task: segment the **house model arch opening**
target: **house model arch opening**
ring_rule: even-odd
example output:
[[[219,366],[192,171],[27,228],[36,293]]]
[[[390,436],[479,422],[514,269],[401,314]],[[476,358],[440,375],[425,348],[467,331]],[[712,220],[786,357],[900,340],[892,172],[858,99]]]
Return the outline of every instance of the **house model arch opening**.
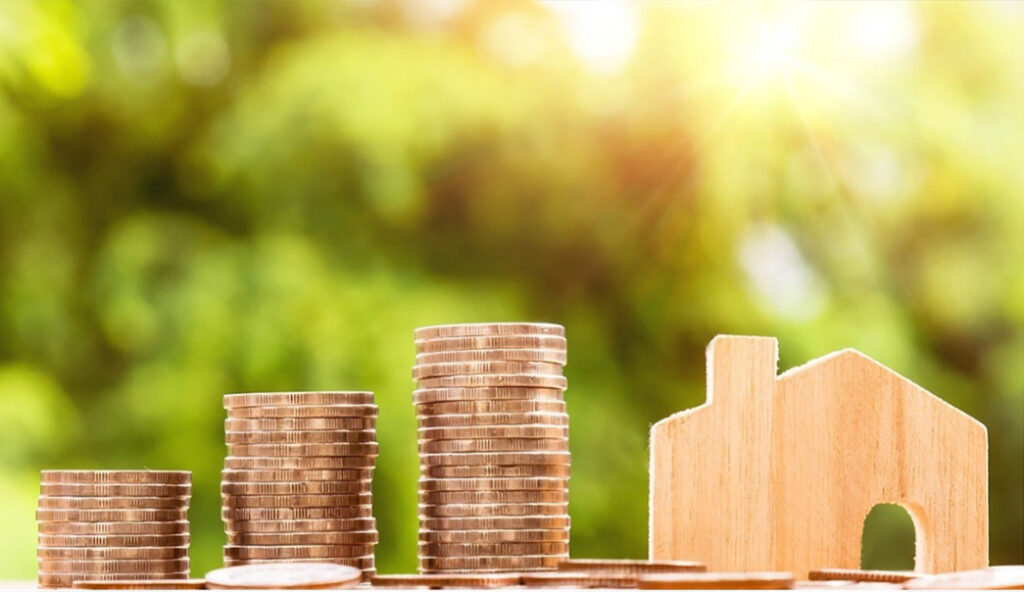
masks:
[[[711,571],[783,570],[805,578],[810,570],[828,567],[859,568],[864,519],[877,503],[897,503],[909,511],[916,531],[915,570],[932,573],[982,568],[988,566],[988,448],[986,426],[855,349],[840,350],[777,376],[778,340],[769,337],[717,336],[707,350],[707,402],[658,421],[651,429],[650,557],[657,560],[678,559],[703,561]]]

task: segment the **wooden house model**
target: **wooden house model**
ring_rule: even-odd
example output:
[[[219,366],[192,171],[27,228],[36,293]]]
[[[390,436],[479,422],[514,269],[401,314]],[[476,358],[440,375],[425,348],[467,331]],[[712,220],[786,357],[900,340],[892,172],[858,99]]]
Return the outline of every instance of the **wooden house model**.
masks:
[[[657,422],[651,429],[650,558],[699,560],[715,571],[785,570],[804,578],[812,568],[859,568],[864,517],[878,503],[897,503],[909,512],[916,531],[916,571],[933,573],[982,568],[988,565],[987,430],[982,424],[879,363],[852,349],[835,352],[777,376],[777,340],[765,337],[717,336],[707,351],[707,402]]]

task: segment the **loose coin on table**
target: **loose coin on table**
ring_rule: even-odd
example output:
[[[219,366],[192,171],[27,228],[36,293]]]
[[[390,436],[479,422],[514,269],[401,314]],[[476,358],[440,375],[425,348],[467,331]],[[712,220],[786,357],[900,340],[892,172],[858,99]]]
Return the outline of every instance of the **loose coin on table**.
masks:
[[[907,589],[925,590],[930,589],[963,590],[979,590],[1024,589],[1024,565],[1002,565],[981,569],[931,575],[924,575],[907,581],[902,585]]]
[[[206,587],[212,589],[319,589],[353,587],[362,580],[362,572],[357,568],[330,563],[270,563],[222,568],[206,574]]]
[[[689,573],[681,572],[679,573],[665,573],[643,574],[638,576],[638,588],[643,589],[759,589],[793,589],[795,582],[793,574],[786,572],[723,572]]]
[[[812,581],[833,581],[838,580],[842,581],[865,582],[902,583],[916,577],[915,572],[905,571],[867,570],[849,569],[820,569],[810,571],[808,579]]]

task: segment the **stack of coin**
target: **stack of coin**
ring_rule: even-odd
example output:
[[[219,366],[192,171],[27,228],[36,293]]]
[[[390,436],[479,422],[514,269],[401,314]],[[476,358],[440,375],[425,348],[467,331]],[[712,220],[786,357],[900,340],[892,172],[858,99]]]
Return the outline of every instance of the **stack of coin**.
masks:
[[[418,417],[421,470],[420,491],[419,569],[423,573],[447,573],[514,572],[553,569],[568,556],[569,538],[568,493],[569,464],[568,419],[563,395],[567,382],[561,371],[566,362],[566,342],[562,326],[543,323],[501,323],[434,326],[415,330],[417,354],[412,376],[418,385],[413,395]]]
[[[371,479],[378,452],[375,427],[378,410],[372,392],[257,393],[225,395],[227,456],[222,477],[222,515],[228,535],[223,557],[227,566],[279,562],[326,562],[357,567],[367,579],[375,575],[374,556],[378,535],[372,512]]]
[[[189,529],[187,515],[191,493],[191,473],[186,471],[88,471],[42,471],[37,515],[38,527],[38,584],[44,588],[68,588],[78,580],[121,580],[184,579],[189,578]]]

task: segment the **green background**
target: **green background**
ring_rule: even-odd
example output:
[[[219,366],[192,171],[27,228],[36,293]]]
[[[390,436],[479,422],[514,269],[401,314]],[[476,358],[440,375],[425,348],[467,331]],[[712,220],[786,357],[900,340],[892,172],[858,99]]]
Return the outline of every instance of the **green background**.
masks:
[[[34,508],[41,468],[161,468],[194,470],[192,561],[197,575],[218,565],[223,538],[217,485],[224,455],[222,393],[264,390],[369,389],[377,394],[381,451],[374,487],[381,573],[415,569],[417,464],[410,375],[415,326],[462,321],[541,320],[563,323],[569,338],[572,552],[577,557],[643,557],[647,538],[647,431],[653,421],[704,400],[704,346],[718,332],[778,336],[782,370],[843,347],[856,347],[982,421],[990,430],[992,563],[1024,563],[1024,41],[1022,4],[539,4],[520,2],[0,2],[0,578],[34,578]],[[913,555],[907,516],[882,509],[873,514],[863,553],[870,566],[904,567]]]

